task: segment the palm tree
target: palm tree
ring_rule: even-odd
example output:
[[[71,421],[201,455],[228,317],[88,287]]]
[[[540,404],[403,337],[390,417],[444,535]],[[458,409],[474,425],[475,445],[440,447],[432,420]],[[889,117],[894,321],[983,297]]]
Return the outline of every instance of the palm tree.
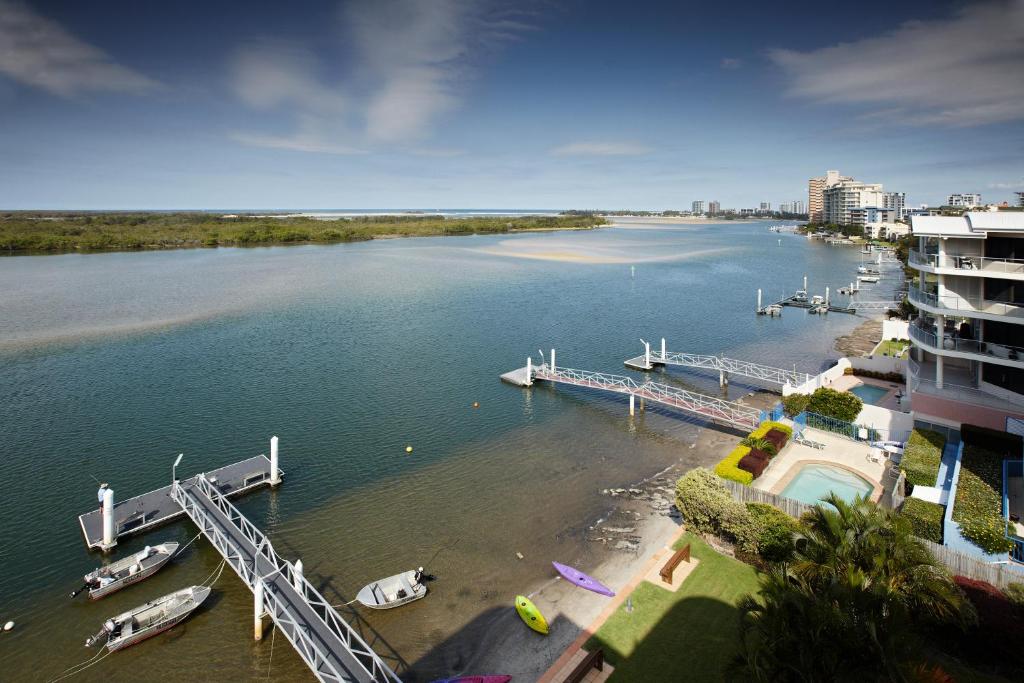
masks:
[[[973,619],[973,610],[947,573],[912,534],[908,521],[861,498],[849,503],[832,494],[803,517],[803,529],[797,537],[793,561],[784,567],[777,567],[764,578],[759,596],[749,596],[741,602],[741,651],[735,663],[736,671],[759,680],[787,681],[834,680],[908,680],[916,677],[913,667],[921,661],[917,644],[922,622],[964,624]]]

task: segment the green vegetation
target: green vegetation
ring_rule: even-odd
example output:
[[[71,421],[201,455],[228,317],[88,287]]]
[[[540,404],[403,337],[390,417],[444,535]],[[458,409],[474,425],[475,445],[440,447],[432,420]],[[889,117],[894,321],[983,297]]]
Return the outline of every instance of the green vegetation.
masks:
[[[1002,466],[1003,456],[971,443],[965,443],[963,453],[952,518],[959,524],[963,536],[988,553],[1004,553],[1012,549],[1012,543],[1006,536],[1006,521],[1002,514]]]
[[[791,395],[783,397],[782,402],[785,415],[792,418],[805,411],[810,400],[810,394],[791,394]]]
[[[632,594],[632,611],[627,611],[625,605],[620,606],[587,643],[586,649],[602,648],[615,669],[610,681],[727,681],[727,667],[737,652],[736,639],[737,601],[758,589],[757,571],[751,566],[717,553],[695,534],[685,534],[674,546],[678,549],[690,543],[692,556],[700,562],[676,593],[643,581]]]
[[[756,530],[754,536],[756,540],[757,552],[764,561],[771,563],[788,562],[792,557],[795,546],[796,535],[801,529],[801,524],[796,520],[780,510],[770,505],[762,503],[747,503],[746,507]]]
[[[909,342],[902,340],[890,340],[884,340],[876,347],[875,351],[878,355],[895,357],[899,358],[903,358],[907,357],[910,345]]]
[[[243,215],[231,217],[205,213],[62,213],[54,214],[8,213],[0,215],[0,250],[13,253],[159,249],[361,241],[382,237],[485,234],[521,231],[587,228],[605,224],[605,219],[589,215],[567,216],[481,217],[449,218],[442,216],[375,216],[325,220],[303,217],[278,218]]]
[[[825,387],[817,388],[811,395],[806,408],[807,411],[846,422],[852,422],[860,412],[863,407],[863,401],[854,394],[847,392],[841,392]]]
[[[725,458],[715,465],[714,472],[720,477],[734,481],[744,485],[750,485],[754,478],[753,474],[739,468],[738,464],[741,459],[751,452],[751,447],[741,444],[732,450]]]
[[[899,466],[906,474],[906,480],[913,485],[935,486],[940,465],[942,452],[945,444],[945,439],[940,433],[922,429],[914,429],[906,444],[904,454]]]
[[[907,498],[902,507],[901,512],[909,521],[916,536],[939,544],[943,543],[943,520],[945,513],[945,506],[915,498]]]
[[[776,421],[765,421],[755,430],[749,436],[753,438],[764,438],[770,431],[775,430],[782,432],[786,435],[787,440],[792,437],[793,430],[790,426]]]
[[[1004,591],[1008,600],[1020,607],[1024,607],[1024,583],[1009,583]]]
[[[913,671],[926,664],[921,648],[926,628],[941,625],[963,626],[975,622],[975,613],[944,568],[940,567],[921,542],[914,538],[909,520],[860,498],[851,504],[834,495],[802,517],[803,532],[798,536],[792,561],[775,567],[763,578],[759,595],[747,597],[741,604],[741,650],[734,663],[731,678],[764,681],[904,680],[917,678]]]

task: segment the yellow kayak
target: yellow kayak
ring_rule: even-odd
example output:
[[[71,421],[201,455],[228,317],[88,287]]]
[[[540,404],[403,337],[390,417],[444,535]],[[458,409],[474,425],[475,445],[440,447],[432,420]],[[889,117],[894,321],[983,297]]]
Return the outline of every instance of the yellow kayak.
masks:
[[[515,598],[515,604],[517,612],[524,622],[532,629],[542,634],[547,635],[549,630],[547,622],[539,610],[529,599],[520,595]]]

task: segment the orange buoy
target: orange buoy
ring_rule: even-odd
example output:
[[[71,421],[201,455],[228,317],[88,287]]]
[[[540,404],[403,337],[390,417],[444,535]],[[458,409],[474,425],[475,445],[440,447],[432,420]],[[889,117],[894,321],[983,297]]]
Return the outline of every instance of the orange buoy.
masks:
[[[410,444],[409,446],[406,446],[406,452],[410,454],[413,452],[413,448]]]

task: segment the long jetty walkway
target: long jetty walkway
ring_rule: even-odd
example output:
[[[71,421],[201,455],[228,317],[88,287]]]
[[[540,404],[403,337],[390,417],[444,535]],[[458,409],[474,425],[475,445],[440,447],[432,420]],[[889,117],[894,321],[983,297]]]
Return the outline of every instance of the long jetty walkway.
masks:
[[[267,614],[320,681],[370,683],[400,682],[395,674],[303,576],[300,563],[293,564],[278,555],[267,537],[241,514],[203,473],[183,482],[175,481],[171,486],[171,497],[210,541],[240,578],[254,593],[257,636],[261,638],[263,614]]]
[[[646,352],[623,363],[631,369],[648,371],[659,365],[669,365],[718,371],[721,385],[727,384],[729,375],[737,375],[779,385],[791,384],[796,387],[810,380],[814,377],[807,373],[718,356],[693,354],[682,352],[671,352],[666,350],[666,340],[662,338],[660,351],[651,352],[650,343],[644,342]]]
[[[646,399],[714,422],[748,431],[757,427],[760,422],[761,411],[744,405],[649,381],[642,384],[630,377],[590,371],[555,367],[552,352],[552,363],[534,366],[529,358],[526,366],[502,375],[501,380],[520,386],[531,386],[535,380],[540,380],[628,395],[631,415],[635,414],[635,399],[640,398],[642,410]]]

